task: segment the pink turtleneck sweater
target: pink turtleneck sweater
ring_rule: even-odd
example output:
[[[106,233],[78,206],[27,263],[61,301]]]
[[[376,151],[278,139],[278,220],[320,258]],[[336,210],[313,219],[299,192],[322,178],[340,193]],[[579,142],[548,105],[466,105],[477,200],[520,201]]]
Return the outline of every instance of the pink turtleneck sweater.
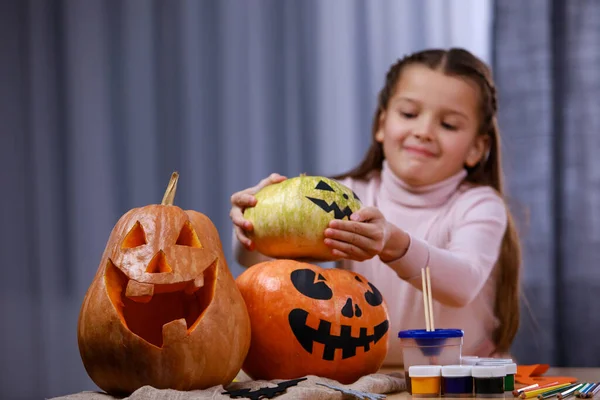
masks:
[[[402,356],[400,342],[397,335],[400,330],[425,328],[423,300],[421,288],[421,267],[430,266],[435,328],[455,328],[464,330],[463,355],[489,356],[496,350],[491,337],[498,323],[494,311],[496,280],[493,272],[507,223],[505,203],[491,187],[471,187],[462,183],[466,175],[464,170],[441,182],[425,187],[411,187],[396,177],[384,162],[383,171],[374,173],[369,180],[345,179],[341,181],[356,193],[365,206],[376,206],[387,220],[407,232],[410,237],[410,244],[405,256],[386,264],[377,257],[361,262],[346,260],[338,262],[338,267],[354,271],[364,276],[380,290],[386,302],[390,316],[389,349],[385,365],[402,365]],[[234,248],[241,265],[251,265],[261,260],[254,254],[246,252],[234,237]]]

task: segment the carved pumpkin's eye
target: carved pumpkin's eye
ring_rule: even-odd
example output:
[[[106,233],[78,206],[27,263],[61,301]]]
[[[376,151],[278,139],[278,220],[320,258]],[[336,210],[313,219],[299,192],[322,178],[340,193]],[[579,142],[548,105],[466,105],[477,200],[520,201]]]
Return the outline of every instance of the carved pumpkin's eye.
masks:
[[[126,249],[138,247],[147,244],[146,236],[144,230],[139,221],[137,221],[127,234],[124,239],[121,246],[122,249]]]
[[[318,277],[319,281],[315,282],[315,277],[316,273],[310,269],[298,269],[293,271],[292,271],[290,275],[292,283],[297,290],[304,295],[313,299],[320,300],[328,300],[333,297],[333,293],[330,287],[324,282],[326,280],[320,273]]]
[[[202,248],[202,245],[193,227],[190,222],[191,221],[186,221],[182,227],[175,245],[187,246],[197,248]]]
[[[381,294],[377,288],[369,282],[368,283],[368,284],[371,289],[371,291],[367,291],[365,294],[365,298],[368,304],[372,306],[378,306],[382,304],[383,300],[383,298]]]
[[[356,200],[361,201],[355,192],[353,192],[353,195]]]

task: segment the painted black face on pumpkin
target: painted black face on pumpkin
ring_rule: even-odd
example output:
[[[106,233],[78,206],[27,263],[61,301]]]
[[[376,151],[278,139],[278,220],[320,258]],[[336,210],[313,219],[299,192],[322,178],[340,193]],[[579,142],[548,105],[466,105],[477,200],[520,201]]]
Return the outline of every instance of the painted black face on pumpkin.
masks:
[[[322,198],[318,198],[307,196],[305,197],[308,199],[327,213],[334,211],[334,219],[340,219],[347,218],[349,219],[353,212],[349,205],[346,205],[342,210],[335,200],[333,200],[329,203],[326,199]],[[335,196],[326,196],[330,198],[335,197],[339,197],[339,195],[331,185],[324,181],[320,180],[314,189],[322,191],[335,193]],[[343,192],[342,196],[345,200],[349,200],[349,195]],[[356,194],[352,192],[354,199],[360,202],[360,200]]]
[[[334,311],[344,317],[347,323],[340,326],[340,335],[331,334],[332,322],[319,317],[319,309],[311,310],[306,310],[302,308],[295,308],[290,311],[288,318],[291,329],[294,335],[303,348],[309,353],[313,354],[313,344],[316,342],[324,345],[324,351],[322,356],[323,360],[334,360],[335,350],[341,349],[342,359],[347,359],[356,355],[357,348],[362,347],[365,353],[384,336],[389,328],[389,322],[382,306],[383,298],[375,286],[356,275],[354,277],[355,283],[349,286],[347,282],[342,285],[347,287],[347,291],[355,294],[360,293],[365,302],[361,305],[358,301],[353,302],[352,298],[346,293],[341,293],[342,289],[338,288],[338,293],[334,293],[334,282],[328,282],[324,276],[310,269],[299,269],[293,271],[290,277],[294,286],[302,295],[314,300],[323,301],[322,309],[333,307],[337,304],[345,303],[342,308]],[[310,313],[320,318],[317,330],[306,323]],[[376,325],[366,326],[363,321],[371,321],[384,317]],[[334,297],[338,299],[346,296],[346,301],[335,301]]]

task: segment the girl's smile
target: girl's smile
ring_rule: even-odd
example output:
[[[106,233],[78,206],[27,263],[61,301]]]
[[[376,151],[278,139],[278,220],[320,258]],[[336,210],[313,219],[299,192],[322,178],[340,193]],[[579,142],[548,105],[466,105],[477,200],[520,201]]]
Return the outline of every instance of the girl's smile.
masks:
[[[411,156],[419,158],[433,158],[437,157],[437,154],[423,147],[407,145],[403,145],[405,146],[402,146],[402,151],[408,153],[409,156]]]

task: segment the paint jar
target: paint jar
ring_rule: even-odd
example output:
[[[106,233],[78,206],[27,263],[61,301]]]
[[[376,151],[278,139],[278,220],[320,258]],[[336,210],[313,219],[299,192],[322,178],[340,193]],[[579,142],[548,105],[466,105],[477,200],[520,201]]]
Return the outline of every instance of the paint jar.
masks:
[[[505,368],[505,380],[504,378],[505,391],[513,391],[515,387],[515,376],[517,372],[517,364],[512,361],[512,359],[486,359],[486,361],[479,361],[476,365],[503,365]]]
[[[455,365],[460,364],[464,332],[458,329],[437,329],[433,331],[419,330],[405,330],[398,333],[402,350],[405,375],[409,393],[412,393],[410,380],[408,377],[408,369],[414,365]]]
[[[462,355],[460,364],[463,365],[476,365],[479,360],[479,357],[475,356],[463,356]]]
[[[448,397],[473,397],[473,389],[472,366],[466,365],[449,365],[447,366],[442,366],[441,372],[442,380],[441,391],[443,396]]]
[[[441,366],[437,365],[414,365],[408,368],[409,379],[411,383],[412,392],[411,393],[413,397],[439,397],[441,385]]]
[[[484,357],[480,357],[479,359],[478,357],[478,362],[483,363],[491,362],[492,363],[502,363],[504,364],[511,363],[515,362],[510,358],[502,358]]]
[[[504,397],[504,380],[506,373],[505,365],[500,364],[498,365],[479,365],[473,366],[471,371],[474,382],[474,392],[476,397]]]
[[[513,391],[515,388],[515,376],[517,372],[517,364],[515,363],[508,363],[510,364],[505,364],[505,378],[504,383],[505,387],[505,391]]]

